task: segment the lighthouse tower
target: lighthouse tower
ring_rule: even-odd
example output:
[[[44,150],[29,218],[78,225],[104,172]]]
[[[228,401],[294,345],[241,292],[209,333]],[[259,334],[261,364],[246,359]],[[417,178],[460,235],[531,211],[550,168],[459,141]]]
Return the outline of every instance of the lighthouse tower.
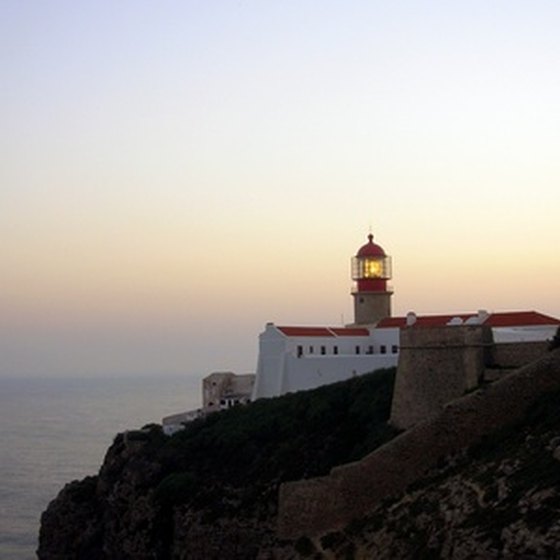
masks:
[[[368,242],[361,247],[352,259],[352,278],[354,282],[352,293],[354,300],[354,324],[374,324],[384,318],[391,316],[391,303],[392,289],[388,286],[388,282],[391,278],[391,259],[379,245],[373,242],[373,234],[368,234]]]

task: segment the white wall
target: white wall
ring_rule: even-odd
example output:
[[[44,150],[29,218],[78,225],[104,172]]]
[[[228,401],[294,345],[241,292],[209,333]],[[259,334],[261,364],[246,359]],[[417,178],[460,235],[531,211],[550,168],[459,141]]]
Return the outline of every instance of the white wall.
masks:
[[[551,340],[554,336],[558,326],[526,326],[524,327],[501,327],[493,328],[493,338],[496,343],[519,342],[542,341]]]
[[[324,385],[348,379],[352,377],[383,368],[397,366],[398,354],[382,354],[368,355],[356,355],[322,356],[298,358],[290,355],[286,357],[281,394],[314,388]]]
[[[286,349],[286,338],[274,327],[270,324],[267,324],[265,331],[259,335],[259,352],[257,364],[255,383],[253,389],[252,400],[265,397],[278,396],[281,392],[281,380]]]
[[[267,398],[301,390],[309,389],[347,379],[353,376],[373,371],[377,369],[397,366],[398,354],[392,352],[393,347],[399,345],[399,328],[372,330],[369,336],[343,336],[321,337],[312,336],[288,337],[272,324],[267,324],[265,330],[259,337],[259,352],[255,383],[252,399]],[[385,346],[386,354],[381,353],[381,346]],[[302,356],[298,352],[298,346],[302,347]],[[356,353],[356,346],[360,346],[360,354]],[[321,354],[321,347],[325,347],[325,354]],[[333,353],[336,345],[339,354]],[[374,353],[369,353],[371,346]]]

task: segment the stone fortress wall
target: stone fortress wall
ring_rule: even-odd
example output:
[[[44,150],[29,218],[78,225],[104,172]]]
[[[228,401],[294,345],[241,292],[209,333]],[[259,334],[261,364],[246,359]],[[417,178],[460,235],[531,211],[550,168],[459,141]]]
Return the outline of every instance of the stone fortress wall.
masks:
[[[406,328],[401,331],[401,349],[391,411],[390,423],[400,429],[407,429],[419,422],[441,411],[445,404],[477,388],[486,381],[494,381],[502,376],[539,358],[547,349],[547,341],[504,343],[495,344],[493,340],[492,329],[484,325],[455,325],[451,326],[424,328]]]
[[[535,342],[513,343],[506,343],[494,344],[491,349],[490,363],[490,368],[517,368],[529,363],[539,358],[547,350],[548,342],[544,341],[533,341]],[[486,377],[488,377],[488,370],[486,370]]]
[[[490,328],[480,325],[463,325],[426,328],[409,327],[401,331],[401,341],[400,354],[392,404],[390,423],[400,429],[406,429],[440,411],[446,403],[478,387],[481,382],[485,368],[491,364],[490,349],[492,345],[492,332]]]
[[[560,389],[560,352],[543,353],[547,343],[514,343],[493,345],[486,329],[479,325],[430,329],[405,329],[402,333],[401,359],[398,370],[393,407],[392,420],[409,429],[359,461],[334,468],[328,476],[286,483],[281,486],[279,500],[278,533],[281,538],[295,538],[302,535],[317,536],[343,527],[351,521],[362,516],[385,498],[403,492],[407,486],[421,477],[442,458],[482,441],[488,435],[522,420],[528,408],[544,394]],[[489,368],[521,366],[536,357],[540,358],[475,391]]]

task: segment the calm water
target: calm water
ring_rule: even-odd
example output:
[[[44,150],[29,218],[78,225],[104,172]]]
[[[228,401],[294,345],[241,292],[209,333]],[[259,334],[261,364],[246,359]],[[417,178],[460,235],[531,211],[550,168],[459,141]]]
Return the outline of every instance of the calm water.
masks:
[[[117,432],[141,427],[150,422],[160,423],[163,416],[200,406],[201,380],[196,377],[153,377],[148,378],[54,379],[0,379],[0,559],[25,560],[36,558],[36,553],[40,514],[65,483],[98,472],[106,450]]]

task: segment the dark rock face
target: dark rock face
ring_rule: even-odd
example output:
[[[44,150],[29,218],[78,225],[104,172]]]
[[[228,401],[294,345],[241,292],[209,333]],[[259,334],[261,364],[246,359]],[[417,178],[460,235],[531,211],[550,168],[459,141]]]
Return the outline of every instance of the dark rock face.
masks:
[[[131,441],[121,433],[109,449],[99,475],[68,484],[42,515],[38,555],[40,559],[60,560],[74,558],[86,559],[119,558],[154,558],[154,552],[162,557],[165,545],[159,534],[159,512],[150,499],[154,483],[158,480],[159,465],[151,462],[142,451],[145,441]]]
[[[86,559],[92,559],[101,557],[102,540],[103,536],[100,521],[103,515],[103,505],[97,498],[97,477],[89,477],[79,482],[75,481],[66,485],[41,518],[40,545],[39,556],[56,560],[75,557]],[[44,551],[48,552],[43,556]]]
[[[156,488],[163,476],[162,466],[149,451],[152,437],[148,431],[119,434],[107,453],[99,475],[70,483],[65,487],[42,515],[38,554],[39,560],[107,560],[202,559],[206,560],[230,558],[238,560],[257,557],[259,544],[265,542],[274,534],[274,509],[269,519],[261,514],[260,518],[253,518],[254,511],[249,511],[246,516],[237,514],[234,508],[227,508],[224,500],[214,503],[167,507],[155,499]],[[234,499],[235,491],[225,492],[221,489],[224,499]]]

